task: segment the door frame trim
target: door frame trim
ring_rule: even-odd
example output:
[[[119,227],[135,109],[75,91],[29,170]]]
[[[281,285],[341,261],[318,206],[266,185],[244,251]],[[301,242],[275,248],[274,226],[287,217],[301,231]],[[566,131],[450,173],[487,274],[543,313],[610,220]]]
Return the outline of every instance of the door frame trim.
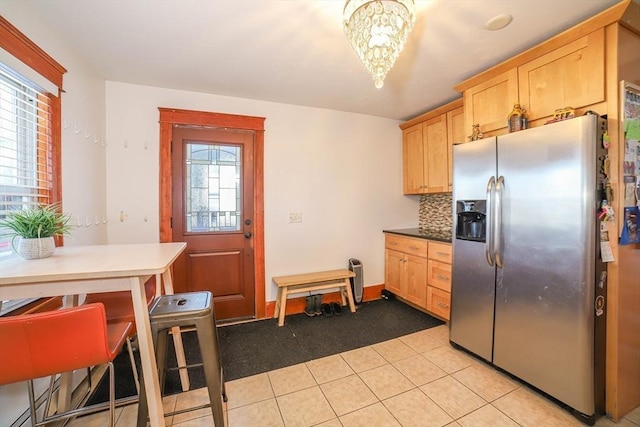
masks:
[[[160,116],[159,167],[159,222],[160,242],[172,242],[171,222],[172,208],[172,177],[171,156],[172,130],[174,125],[189,125],[222,128],[249,130],[254,132],[254,214],[253,218],[254,224],[253,236],[254,242],[254,275],[255,315],[258,320],[266,317],[264,234],[264,117],[246,116],[158,107]]]

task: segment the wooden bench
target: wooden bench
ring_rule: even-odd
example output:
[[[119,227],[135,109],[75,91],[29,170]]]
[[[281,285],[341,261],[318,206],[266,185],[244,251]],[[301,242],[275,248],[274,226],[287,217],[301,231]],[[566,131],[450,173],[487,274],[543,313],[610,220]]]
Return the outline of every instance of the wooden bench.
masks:
[[[344,307],[348,302],[351,313],[356,311],[349,278],[356,276],[355,273],[346,269],[319,272],[273,277],[273,281],[278,287],[278,291],[274,313],[274,318],[278,317],[278,326],[283,326],[285,317],[287,299],[289,294],[308,292],[338,288],[341,294],[342,304]]]

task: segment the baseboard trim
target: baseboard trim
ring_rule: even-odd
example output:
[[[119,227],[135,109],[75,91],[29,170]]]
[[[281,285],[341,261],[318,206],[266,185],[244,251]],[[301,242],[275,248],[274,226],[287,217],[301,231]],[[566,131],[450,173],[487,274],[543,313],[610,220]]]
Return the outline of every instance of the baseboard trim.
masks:
[[[286,306],[286,315],[303,313],[303,312],[306,307],[306,297],[302,297],[288,298]],[[371,301],[380,299],[381,292],[384,287],[383,283],[378,285],[371,285],[363,288],[363,302]],[[340,302],[341,299],[339,291],[324,293],[322,299],[323,303],[336,302]],[[267,318],[272,318],[275,310],[275,301],[268,301],[266,304],[266,314]]]

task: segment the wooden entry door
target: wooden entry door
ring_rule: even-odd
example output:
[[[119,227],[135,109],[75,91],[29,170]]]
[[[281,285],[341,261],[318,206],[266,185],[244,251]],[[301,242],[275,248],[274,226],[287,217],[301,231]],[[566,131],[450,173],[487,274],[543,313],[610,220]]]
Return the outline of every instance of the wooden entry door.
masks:
[[[172,241],[185,241],[188,247],[174,265],[174,285],[176,292],[184,292],[208,290],[213,293],[217,319],[238,319],[255,317],[255,286],[253,238],[254,183],[253,132],[245,130],[180,126],[174,126],[173,130],[171,162],[172,166]]]

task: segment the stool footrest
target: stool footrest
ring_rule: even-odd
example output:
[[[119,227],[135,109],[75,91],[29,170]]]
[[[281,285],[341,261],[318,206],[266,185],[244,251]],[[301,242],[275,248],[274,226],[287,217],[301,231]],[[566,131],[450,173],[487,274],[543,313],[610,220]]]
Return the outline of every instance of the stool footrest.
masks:
[[[204,404],[179,410],[177,410],[169,412],[165,412],[164,415],[167,416],[172,416],[180,414],[198,410],[212,407],[210,403],[207,404]]]
[[[198,367],[202,367],[205,365],[202,363],[195,363],[197,364],[193,364],[182,366],[168,368],[165,370],[170,371],[176,371],[191,368]]]

